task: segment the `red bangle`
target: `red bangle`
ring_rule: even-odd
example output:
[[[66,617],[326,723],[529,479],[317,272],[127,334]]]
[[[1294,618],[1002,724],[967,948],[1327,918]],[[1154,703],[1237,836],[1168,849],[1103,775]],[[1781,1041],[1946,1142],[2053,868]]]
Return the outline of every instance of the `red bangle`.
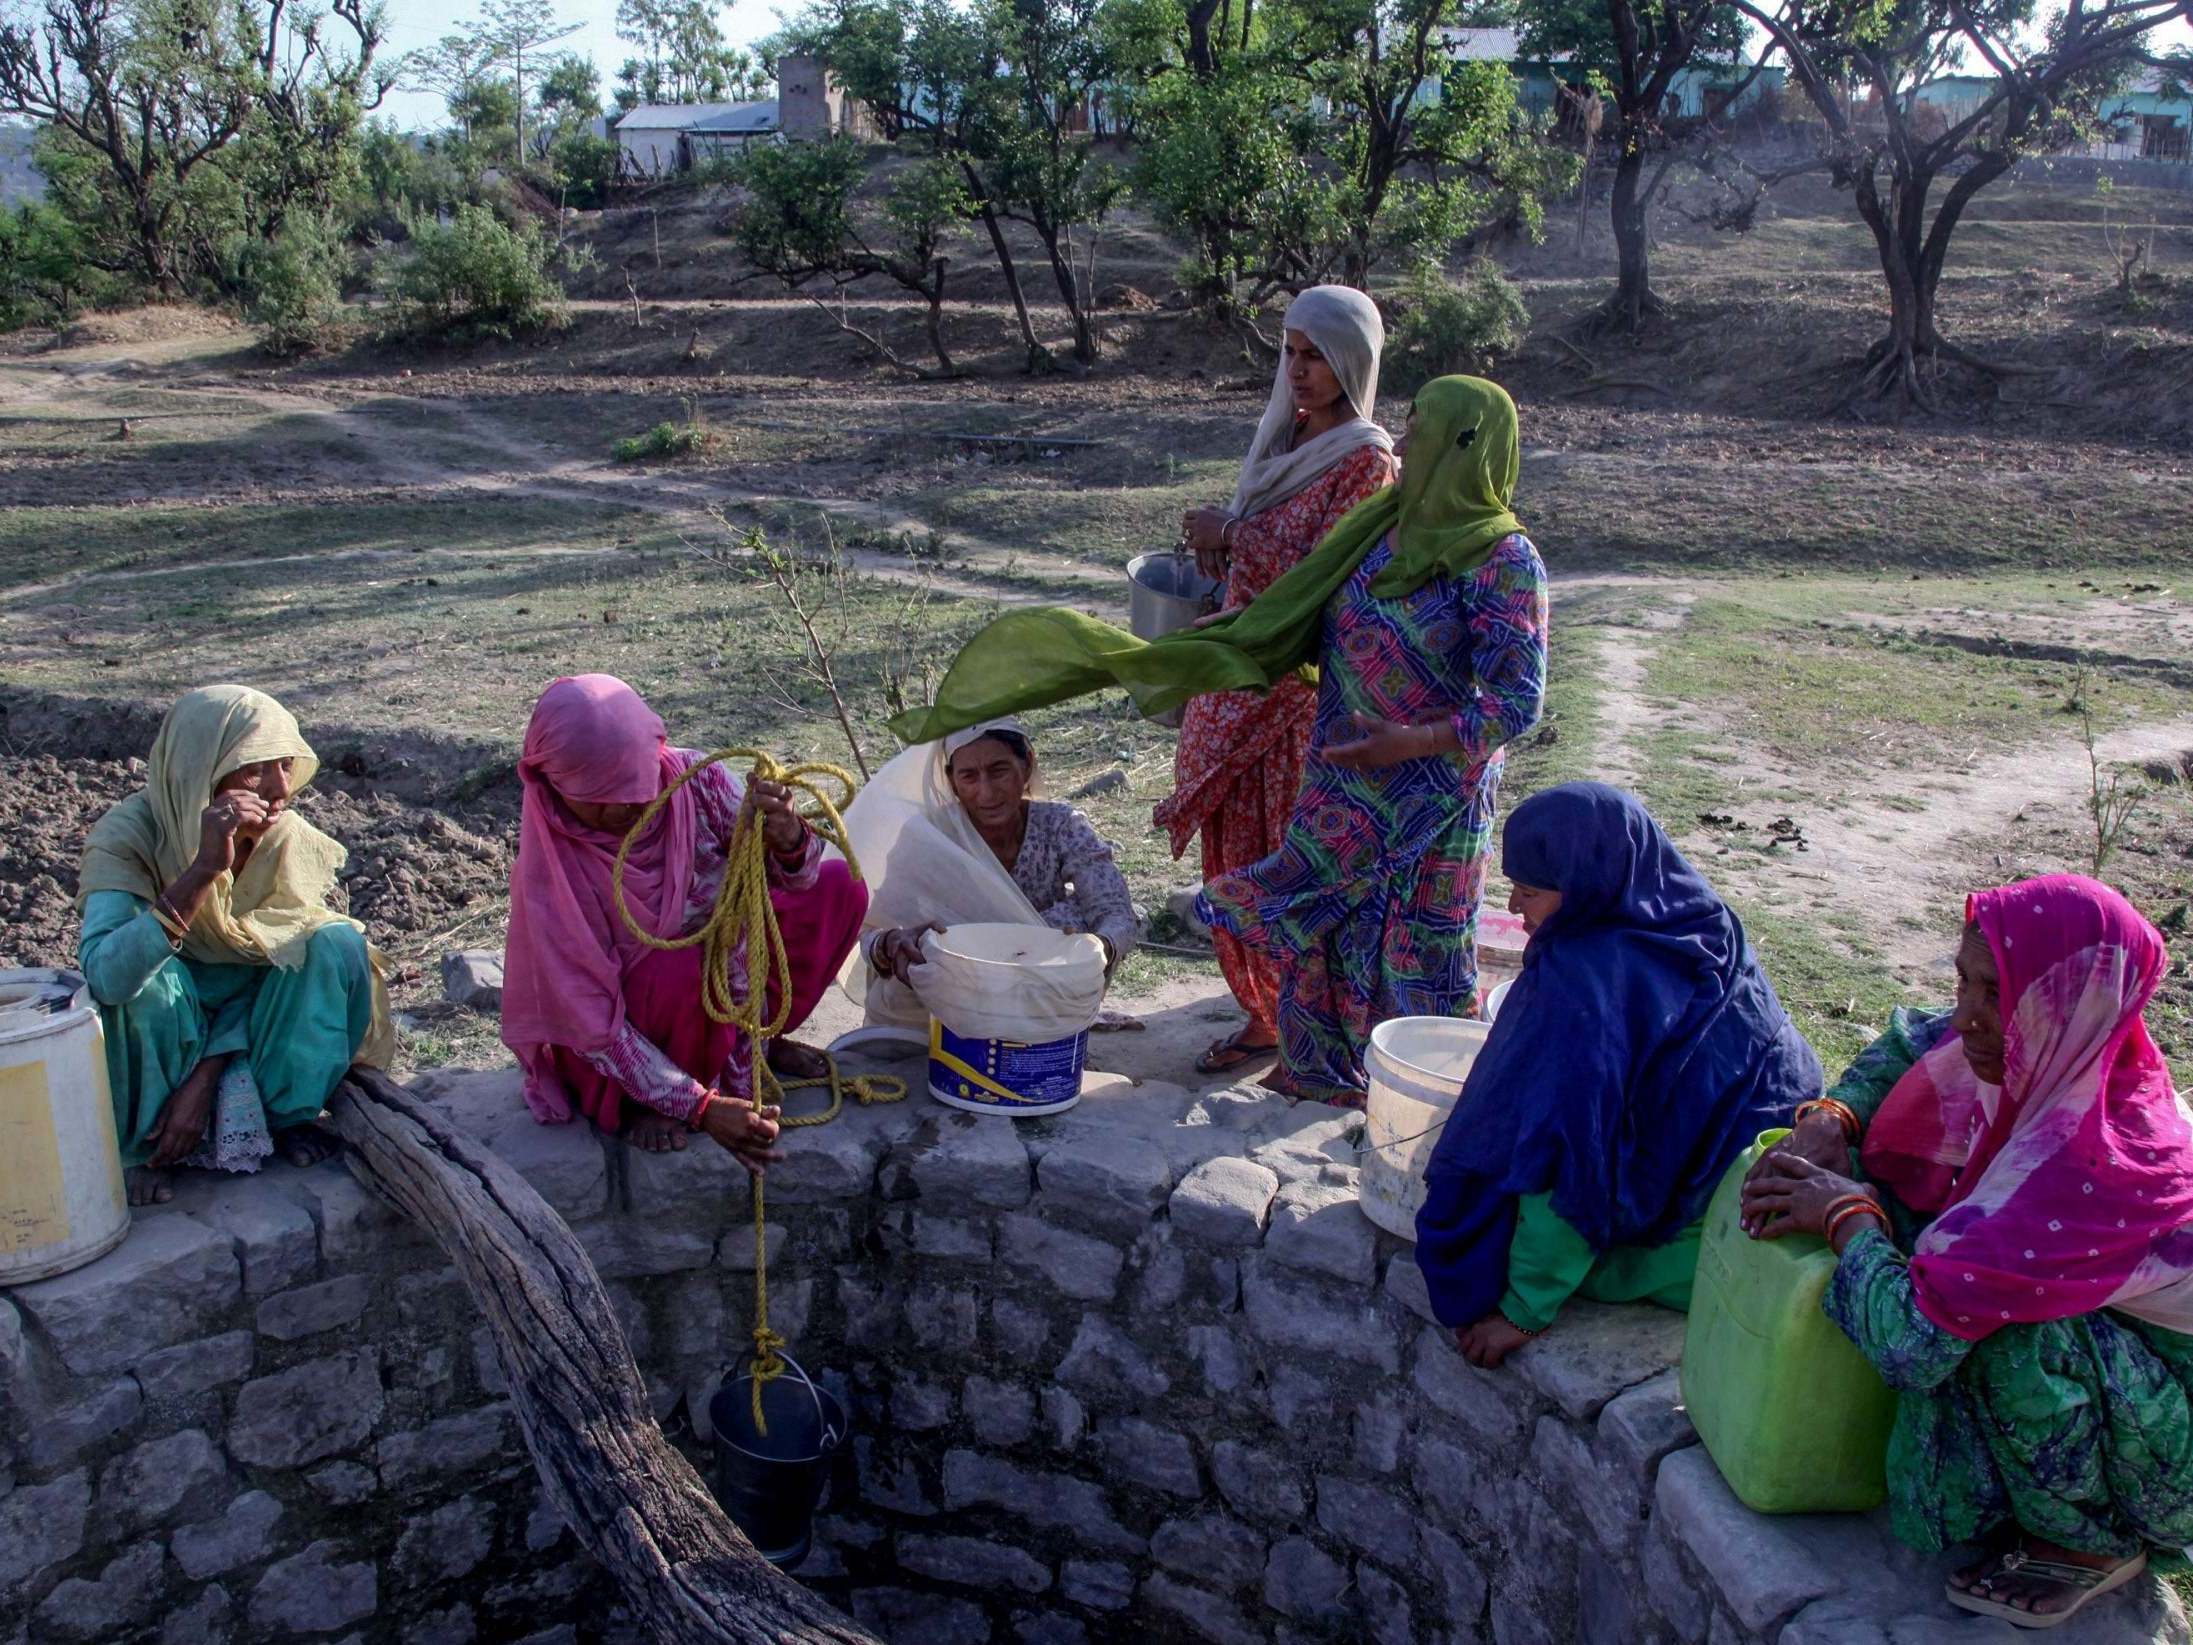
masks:
[[[1826,1112],[1837,1120],[1849,1144],[1856,1145],[1860,1140],[1863,1128],[1854,1110],[1838,1099],[1824,1096],[1799,1104],[1793,1115],[1793,1123],[1802,1123],[1812,1112]]]
[[[1871,1216],[1879,1219],[1885,1232],[1888,1225],[1887,1213],[1878,1202],[1869,1195],[1855,1193],[1843,1196],[1831,1203],[1823,1220],[1822,1237],[1832,1245],[1837,1232],[1843,1223],[1856,1216]]]
[[[703,1129],[705,1115],[711,1105],[719,1099],[717,1093],[712,1089],[705,1089],[688,1122],[689,1130],[697,1132]]]

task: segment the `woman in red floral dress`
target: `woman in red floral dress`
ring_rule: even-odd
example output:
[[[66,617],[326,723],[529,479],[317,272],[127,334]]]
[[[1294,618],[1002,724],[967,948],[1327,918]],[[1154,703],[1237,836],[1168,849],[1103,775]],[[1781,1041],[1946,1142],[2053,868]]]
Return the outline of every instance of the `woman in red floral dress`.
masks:
[[[1351,288],[1320,285],[1297,296],[1284,317],[1285,346],[1272,393],[1228,508],[1191,510],[1183,519],[1184,536],[1206,575],[1225,578],[1224,608],[1244,606],[1303,558],[1352,507],[1393,481],[1398,471],[1390,438],[1374,421],[1383,326],[1370,298]],[[1267,693],[1225,691],[1193,698],[1186,707],[1178,749],[1174,792],[1153,812],[1179,858],[1200,829],[1204,880],[1253,864],[1280,848],[1299,787],[1316,711],[1316,689],[1292,677]],[[1227,934],[1213,932],[1222,971],[1249,1020],[1206,1050],[1196,1067],[1207,1075],[1228,1072],[1276,1056],[1277,967]]]

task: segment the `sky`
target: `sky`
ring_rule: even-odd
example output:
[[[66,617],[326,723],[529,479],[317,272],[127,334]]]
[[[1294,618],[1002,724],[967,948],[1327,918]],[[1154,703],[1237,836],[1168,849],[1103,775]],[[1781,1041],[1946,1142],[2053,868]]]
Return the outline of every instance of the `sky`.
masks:
[[[619,65],[635,51],[615,35],[616,0],[561,0],[556,13],[564,22],[581,24],[580,31],[553,49],[592,57],[601,74],[605,103]],[[431,46],[476,15],[478,7],[463,0],[387,0],[389,36],[385,51],[392,57]],[[797,11],[799,5],[782,0],[733,0],[719,9],[718,20],[728,42],[742,47],[777,30],[779,11]],[[400,90],[391,93],[379,112],[404,128],[443,124],[446,112],[440,96],[427,92]]]

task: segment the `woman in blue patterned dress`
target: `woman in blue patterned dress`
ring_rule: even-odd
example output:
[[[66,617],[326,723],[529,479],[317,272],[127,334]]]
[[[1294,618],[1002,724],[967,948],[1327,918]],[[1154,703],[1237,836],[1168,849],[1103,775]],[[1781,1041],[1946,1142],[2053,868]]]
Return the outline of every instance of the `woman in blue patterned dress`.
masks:
[[[1538,721],[1545,687],[1548,607],[1545,567],[1509,510],[1519,469],[1518,418],[1507,393],[1485,381],[1454,376],[1426,385],[1409,416],[1398,519],[1325,606],[1316,725],[1302,788],[1281,849],[1253,866],[1212,880],[1197,905],[1205,920],[1278,963],[1281,1065],[1268,1084],[1352,1107],[1364,1100],[1364,1050],[1373,1026],[1396,1015],[1473,1015],[1477,981],[1475,931],[1506,745]],[[1372,584],[1400,558],[1422,564],[1425,537],[1444,539],[1433,573],[1401,591],[1374,592]]]

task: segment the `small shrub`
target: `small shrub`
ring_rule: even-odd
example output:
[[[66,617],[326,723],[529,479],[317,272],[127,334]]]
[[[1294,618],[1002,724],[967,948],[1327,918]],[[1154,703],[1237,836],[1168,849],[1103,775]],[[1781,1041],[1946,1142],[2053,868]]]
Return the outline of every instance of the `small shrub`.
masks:
[[[276,356],[291,357],[322,347],[334,330],[341,308],[341,281],[350,258],[331,224],[310,215],[291,217],[272,240],[249,237],[233,248],[230,258],[236,285],[243,295],[243,318],[255,328],[262,346]]]
[[[413,221],[408,252],[383,278],[398,332],[410,336],[510,337],[559,327],[565,322],[564,292],[552,268],[558,249],[533,222],[506,223],[485,205],[459,205],[447,222]]]
[[[714,447],[718,436],[706,424],[696,405],[688,401],[685,420],[681,423],[665,421],[638,435],[615,441],[611,454],[617,462],[635,462],[659,459],[674,459],[698,452],[705,453]]]
[[[113,292],[114,280],[87,264],[81,234],[65,215],[51,204],[32,202],[0,213],[0,332],[28,325],[54,324],[73,318],[85,305]]]
[[[1436,264],[1420,264],[1402,287],[1390,352],[1397,387],[1409,394],[1433,377],[1454,373],[1483,373],[1495,359],[1519,348],[1527,332],[1530,316],[1521,291],[1489,258],[1473,261],[1460,281],[1452,281]]]

